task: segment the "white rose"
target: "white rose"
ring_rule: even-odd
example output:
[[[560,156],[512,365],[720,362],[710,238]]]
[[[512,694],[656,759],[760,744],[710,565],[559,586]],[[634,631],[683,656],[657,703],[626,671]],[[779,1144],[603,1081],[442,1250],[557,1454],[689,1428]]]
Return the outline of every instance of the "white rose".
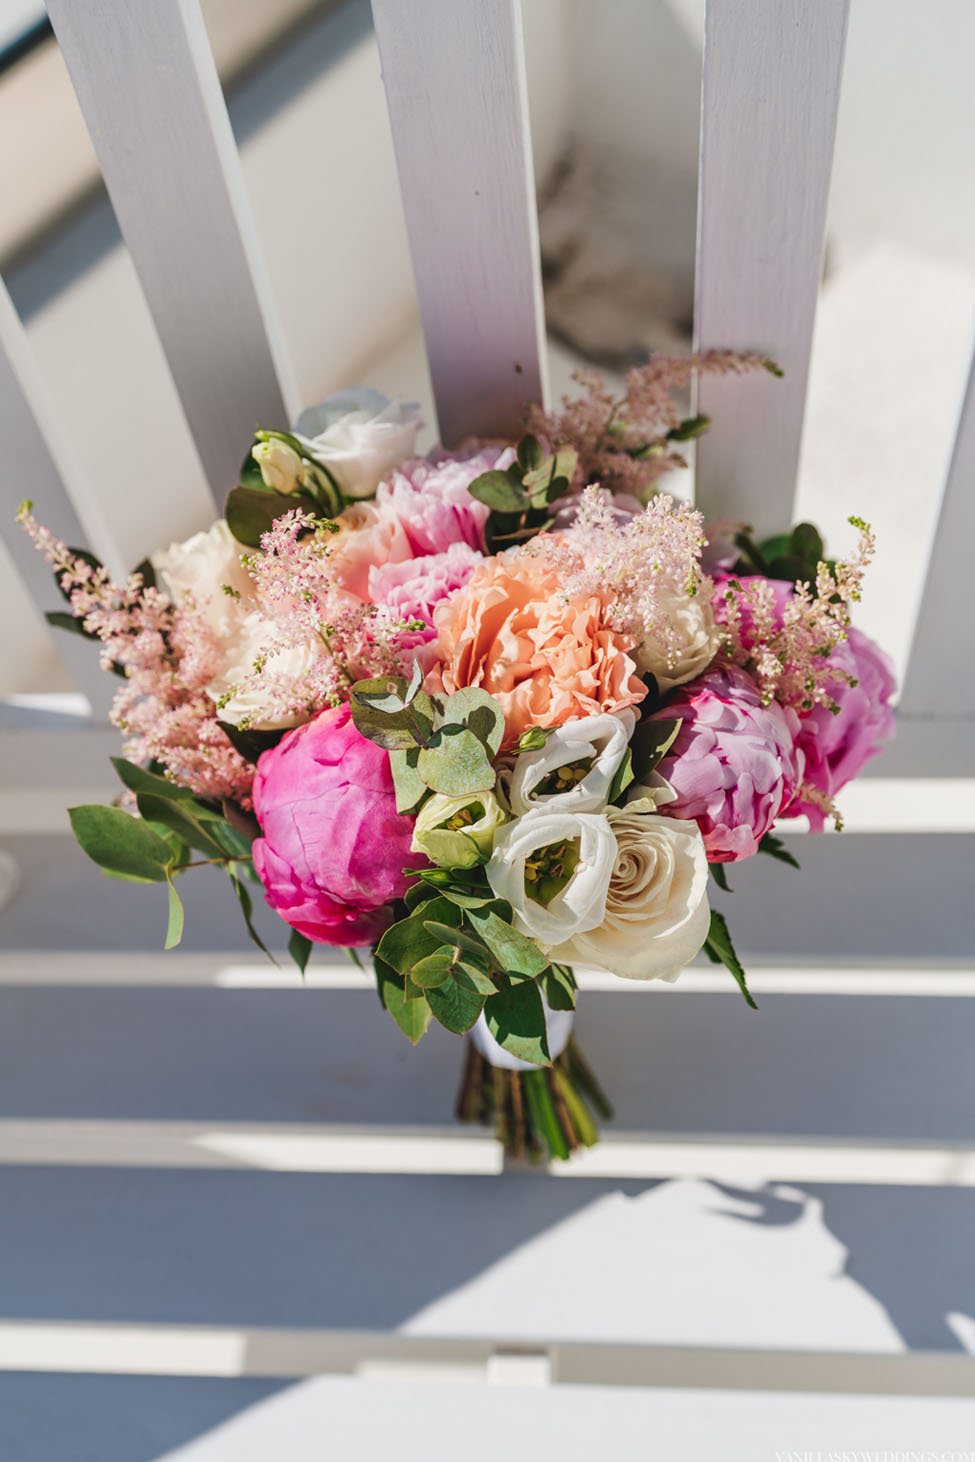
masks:
[[[295,433],[310,457],[326,468],[347,498],[355,499],[373,497],[380,482],[399,464],[414,453],[414,438],[419,425],[419,408],[413,403],[403,404],[364,387],[336,393],[319,406],[308,409],[298,419]]]
[[[622,715],[600,714],[567,723],[551,732],[540,750],[518,754],[507,790],[510,804],[516,815],[524,815],[533,808],[543,806],[553,810],[583,812],[602,812],[607,805],[613,779],[625,756],[636,718],[633,710],[627,709]]]
[[[289,495],[297,491],[303,480],[303,465],[300,456],[285,442],[278,438],[272,437],[257,443],[251,450],[251,456],[260,469],[262,479],[267,487],[281,494]]]
[[[616,840],[606,818],[596,814],[553,811],[538,807],[500,829],[495,836],[493,852],[485,871],[493,892],[512,905],[514,928],[545,947],[562,943],[581,931],[595,928],[603,922],[608,884],[617,855]]]
[[[676,643],[668,644],[662,635],[649,634],[638,647],[630,652],[641,674],[652,673],[657,681],[660,692],[664,693],[704,672],[712,662],[721,645],[721,631],[715,622],[712,606],[706,593],[688,595],[684,586],[675,586],[668,592],[664,587],[657,590],[657,599],[668,626],[676,632]]]
[[[597,928],[581,931],[550,953],[557,962],[594,964],[624,978],[674,980],[701,948],[709,933],[710,913],[707,896],[708,866],[702,836],[695,823],[635,811],[629,808],[609,810],[608,819],[618,847],[605,903],[605,917]]]
[[[290,682],[306,674],[322,653],[322,646],[314,640],[299,646],[270,651],[276,626],[259,613],[255,611],[242,619],[234,636],[226,643],[223,666],[206,687],[207,693],[218,705],[220,720],[238,726],[244,719],[250,729],[267,730],[295,726],[310,718],[307,714],[271,715],[267,704],[280,681]],[[255,661],[266,655],[266,671],[254,676]],[[262,674],[267,674],[268,680],[262,684]]]
[[[167,549],[154,551],[150,558],[159,586],[177,605],[190,594],[203,610],[210,625],[220,639],[234,632],[241,618],[252,606],[253,581],[239,559],[243,549],[233,536],[224,519],[219,519],[210,529],[197,533],[183,543],[172,543]],[[233,592],[228,595],[224,588],[225,584]]]

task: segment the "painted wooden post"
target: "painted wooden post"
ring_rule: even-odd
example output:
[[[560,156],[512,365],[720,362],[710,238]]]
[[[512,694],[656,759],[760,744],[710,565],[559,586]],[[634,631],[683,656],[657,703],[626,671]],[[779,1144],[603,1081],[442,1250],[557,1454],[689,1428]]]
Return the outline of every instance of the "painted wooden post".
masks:
[[[517,436],[525,403],[545,397],[544,336],[537,220],[528,119],[525,70],[518,0],[372,0],[410,243],[442,440],[454,446],[468,434]]]
[[[760,534],[781,530],[791,524],[814,319],[822,268],[827,201],[849,0],[707,0],[704,59],[698,229],[696,347],[763,351],[784,369],[785,379],[702,378],[697,406],[721,425],[714,440],[702,439],[697,456],[697,501],[709,517],[749,520]]]
[[[221,507],[256,425],[288,426],[296,402],[245,191],[240,163],[197,0],[49,0],[48,11],[86,120],[115,212],[135,265],[217,504]]]
[[[68,489],[80,496],[80,476],[62,439],[56,414],[48,400],[26,336],[4,285],[0,280],[0,440],[3,444],[4,464],[0,479],[0,509],[5,543],[18,570],[41,611],[65,608],[59,597],[49,566],[13,520],[20,501],[29,497],[35,501],[39,517],[53,532],[74,547],[105,539],[97,530],[97,509],[87,514],[89,533],[80,521]],[[60,657],[80,690],[90,699],[95,719],[105,721],[114,688],[112,678],[99,668],[97,646],[66,632],[57,632],[56,642]]]
[[[971,602],[971,551],[975,536],[975,363],[974,359],[961,411],[953,453],[899,707],[900,715],[944,719],[972,718],[973,723],[969,749],[969,768],[975,761],[975,619]]]

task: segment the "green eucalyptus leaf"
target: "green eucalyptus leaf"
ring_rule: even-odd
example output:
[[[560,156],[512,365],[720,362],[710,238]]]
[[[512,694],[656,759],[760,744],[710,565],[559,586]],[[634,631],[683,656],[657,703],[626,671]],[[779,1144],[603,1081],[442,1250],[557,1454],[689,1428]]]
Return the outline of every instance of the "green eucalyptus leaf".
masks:
[[[498,904],[476,908],[467,908],[464,912],[465,923],[480,937],[504,972],[514,979],[534,978],[547,968],[548,961],[534,942],[514,929],[498,911]],[[510,912],[510,906],[504,905]]]
[[[541,983],[548,1006],[553,1010],[574,1010],[576,1005],[576,984],[571,969],[554,963],[541,977]]]
[[[541,444],[533,435],[527,434],[517,443],[516,454],[518,462],[524,471],[531,471],[540,465],[545,455]]]
[[[814,574],[819,562],[825,559],[825,548],[823,540],[817,528],[812,523],[802,522],[794,527],[790,536],[788,553],[806,563],[807,573]]]
[[[313,946],[312,941],[294,929],[288,940],[287,949],[288,953],[303,976],[305,973]]]
[[[416,962],[411,968],[408,977],[420,988],[426,990],[442,986],[453,975],[454,954],[452,949],[439,948],[431,954]]]
[[[320,516],[320,507],[314,498],[301,494],[281,494],[269,489],[237,486],[228,495],[225,507],[226,522],[234,538],[240,543],[251,548],[259,548],[262,535],[270,530],[276,520],[291,510],[298,510]]]
[[[417,772],[431,790],[450,796],[461,796],[494,789],[495,772],[484,746],[474,731],[462,726],[447,725],[436,733],[430,746],[421,749],[417,761]]]
[[[808,572],[808,566],[804,561],[790,554],[772,559],[768,565],[768,576],[773,579],[793,582],[806,579]]]
[[[472,1028],[477,1021],[485,1004],[485,996],[466,984],[460,985],[453,978],[426,993],[431,1011],[440,1024],[453,1033],[463,1034]]]
[[[426,931],[447,945],[465,950],[467,954],[484,963],[486,969],[491,964],[490,955],[483,941],[468,933],[460,926],[454,927],[430,918],[423,918]]]
[[[529,504],[529,495],[520,488],[505,471],[491,470],[480,475],[469,485],[468,490],[473,497],[495,511],[512,514],[521,512]]]
[[[472,731],[485,748],[491,757],[496,756],[500,750],[505,731],[504,715],[498,702],[487,692],[475,687],[468,687],[455,692],[445,701],[441,726],[463,726]]]
[[[638,723],[630,743],[631,768],[637,780],[645,776],[661,762],[673,745],[681,725],[681,720],[648,719]]]
[[[667,440],[679,442],[690,440],[697,437],[707,430],[711,423],[711,418],[703,413],[681,420],[678,426],[667,432]]]
[[[170,876],[167,880],[168,902],[168,922],[164,949],[168,950],[177,946],[181,941],[184,924],[184,912],[182,902]]]
[[[394,750],[389,753],[390,766],[393,778],[396,800],[396,810],[402,814],[415,812],[429,790],[417,771],[417,763],[419,748],[413,746],[408,748]]]
[[[502,1048],[517,1058],[539,1065],[548,1065],[551,1061],[547,1040],[545,1016],[542,998],[537,984],[533,981],[525,981],[498,992],[487,1000],[484,1007],[485,1017],[490,1033]]]
[[[446,899],[438,897],[425,904],[415,912],[391,925],[383,935],[377,948],[378,957],[401,975],[411,973],[415,965],[440,949],[443,941],[426,930],[425,921],[429,920],[453,927],[459,927],[463,916],[458,908]]]
[[[405,979],[376,954],[373,962],[381,1003],[414,1046],[422,1037],[429,1025],[432,1017],[431,1009],[424,995],[407,1000],[405,992]]]
[[[263,752],[278,744],[286,733],[286,729],[261,730],[249,728],[242,728],[218,719],[218,724],[234,748],[247,762],[256,763]]]
[[[485,997],[493,995],[497,988],[493,979],[489,974],[477,965],[465,959],[456,962],[454,970],[454,978],[459,987],[465,988]]]
[[[147,882],[161,882],[166,880],[171,851],[165,840],[152,831],[143,821],[118,808],[95,805],[86,805],[69,809],[69,817],[74,835],[85,853],[99,866],[109,871]]]
[[[634,781],[634,775],[632,765],[632,752],[628,746],[611,782],[607,801],[612,804],[616,802],[629,785]]]

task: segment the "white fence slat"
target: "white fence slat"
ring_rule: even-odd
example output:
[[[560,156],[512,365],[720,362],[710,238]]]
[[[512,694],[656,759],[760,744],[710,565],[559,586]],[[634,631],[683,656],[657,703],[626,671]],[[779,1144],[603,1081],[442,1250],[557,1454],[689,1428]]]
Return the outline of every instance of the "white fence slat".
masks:
[[[716,418],[721,430],[699,444],[697,463],[697,501],[709,517],[747,520],[760,533],[781,531],[791,523],[813,327],[822,267],[827,201],[849,0],[707,0],[705,35],[698,226],[696,337],[698,349],[725,348],[762,351],[783,367],[785,378],[704,377],[699,384],[698,409]]]
[[[26,335],[4,285],[0,280],[0,440],[3,444],[4,464],[0,479],[0,509],[4,540],[18,571],[41,611],[67,608],[58,594],[49,566],[13,519],[20,502],[29,497],[34,500],[39,520],[72,546],[87,546],[98,535],[86,533],[69,495],[69,488],[79,489],[79,476],[62,441],[55,411],[48,400]],[[55,631],[55,641],[61,660],[78,687],[90,700],[95,719],[105,721],[114,688],[111,677],[99,668],[97,647],[67,632]],[[6,626],[5,633],[16,633],[15,627]]]
[[[518,435],[525,403],[545,397],[544,332],[537,220],[528,118],[525,67],[518,0],[372,0],[409,237],[442,440],[452,446],[468,435]]]
[[[256,426],[287,427],[295,400],[224,100],[197,0],[48,0],[48,11],[93,141],[108,191],[162,343],[215,499],[221,508]]]
[[[971,545],[975,537],[975,363],[974,359],[957,428],[953,453],[899,707],[900,714],[945,718],[975,718],[975,623],[971,601]],[[946,674],[948,658],[962,673]],[[975,743],[971,747],[971,760],[975,763]]]

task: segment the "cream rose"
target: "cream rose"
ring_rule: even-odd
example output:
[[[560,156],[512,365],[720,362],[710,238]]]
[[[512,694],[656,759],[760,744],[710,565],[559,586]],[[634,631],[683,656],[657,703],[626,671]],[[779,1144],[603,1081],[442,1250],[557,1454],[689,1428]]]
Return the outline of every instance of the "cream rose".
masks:
[[[418,407],[412,403],[404,404],[369,389],[359,388],[336,393],[319,406],[306,410],[298,419],[295,434],[311,458],[325,467],[347,498],[356,499],[372,497],[381,481],[399,464],[414,453],[415,434],[420,423]]]
[[[649,634],[631,654],[641,674],[653,673],[660,691],[664,693],[704,672],[717,654],[721,641],[721,631],[715,621],[709,597],[704,591],[690,597],[683,586],[674,586],[670,592],[659,588],[656,598],[668,626],[677,636],[672,644],[662,635]]]
[[[273,436],[259,442],[252,448],[251,455],[259,467],[262,479],[267,487],[284,495],[289,495],[297,491],[303,482],[303,466],[301,457],[284,441]]]
[[[220,519],[209,529],[198,533],[181,543],[172,543],[167,549],[154,551],[150,558],[159,586],[178,605],[190,595],[200,607],[219,640],[235,632],[241,619],[252,607],[253,582],[241,562],[242,545],[233,537],[224,519]],[[224,586],[232,591],[229,595]]]
[[[576,933],[567,942],[549,952],[558,962],[594,964],[624,978],[674,980],[704,944],[710,929],[710,912],[707,897],[708,864],[701,834],[695,823],[631,810],[611,808],[607,819],[615,837],[616,855],[605,901],[605,915],[598,927]]]
[[[484,792],[457,797],[435,794],[424,803],[416,817],[410,851],[425,853],[438,867],[471,868],[481,861],[482,856],[490,853],[496,832],[506,822],[506,814],[492,792]]]
[[[539,807],[501,828],[495,836],[493,852],[485,871],[493,892],[512,905],[514,928],[546,947],[563,942],[579,932],[595,928],[603,922],[607,890],[617,853],[616,841],[606,817],[594,814],[554,811]]]
[[[579,812],[602,812],[607,805],[613,779],[625,756],[636,719],[634,710],[627,708],[619,714],[600,714],[569,722],[551,731],[540,750],[518,754],[506,793],[513,811],[520,816],[537,807]]]
[[[315,640],[307,644],[271,651],[276,626],[257,611],[243,618],[234,636],[226,644],[222,668],[206,687],[208,695],[218,704],[219,719],[236,726],[244,720],[250,729],[267,730],[291,727],[310,719],[310,715],[298,713],[278,717],[270,712],[268,704],[277,685],[297,679],[308,672],[322,653],[322,646]],[[267,656],[265,671],[255,676],[255,661]]]

